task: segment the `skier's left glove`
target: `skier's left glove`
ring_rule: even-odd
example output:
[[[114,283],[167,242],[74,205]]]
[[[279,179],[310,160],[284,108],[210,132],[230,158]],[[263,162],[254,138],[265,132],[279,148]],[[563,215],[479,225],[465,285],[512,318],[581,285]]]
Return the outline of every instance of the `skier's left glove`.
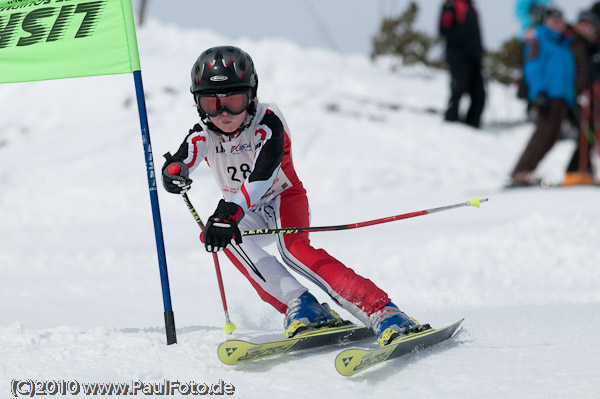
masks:
[[[209,217],[203,234],[205,249],[209,252],[217,252],[229,246],[233,240],[240,245],[242,241],[242,236],[237,224],[242,220],[244,213],[241,207],[234,203],[220,200],[217,208],[213,215]]]

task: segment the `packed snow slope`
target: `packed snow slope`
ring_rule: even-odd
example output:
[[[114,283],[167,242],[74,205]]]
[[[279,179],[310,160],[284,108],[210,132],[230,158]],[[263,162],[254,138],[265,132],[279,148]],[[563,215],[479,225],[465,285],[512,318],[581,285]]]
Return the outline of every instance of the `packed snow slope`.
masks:
[[[294,163],[311,199],[313,225],[344,224],[467,201],[476,195],[490,199],[478,209],[466,208],[350,231],[311,234],[313,244],[326,250],[360,273],[378,283],[402,309],[422,322],[440,326],[465,317],[464,330],[452,341],[345,379],[332,367],[338,348],[284,356],[234,367],[219,363],[215,347],[228,337],[222,330],[224,319],[211,256],[199,245],[197,225],[179,196],[168,194],[158,185],[178,345],[166,346],[161,289],[142,145],[132,76],[125,75],[6,85],[0,86],[0,352],[0,398],[10,397],[14,379],[91,382],[224,381],[235,386],[235,396],[246,398],[324,397],[513,398],[600,397],[600,346],[597,341],[600,324],[600,190],[594,187],[500,190],[534,128],[529,123],[512,124],[523,119],[524,107],[512,89],[489,83],[483,130],[443,122],[439,114],[449,94],[447,73],[414,66],[391,71],[387,62],[372,63],[365,55],[342,55],[316,48],[304,48],[277,38],[259,41],[227,37],[205,30],[184,30],[152,22],[138,33],[155,166],[162,167],[162,154],[175,150],[197,118],[189,88],[189,71],[198,54],[207,47],[224,44],[239,45],[252,55],[260,77],[259,96],[263,102],[276,102],[285,114],[292,134]],[[283,336],[281,315],[260,300],[246,280],[221,256],[223,276],[236,338],[259,340]],[[213,212],[220,196],[207,167],[197,170],[189,196],[203,219]],[[538,175],[560,180],[575,143],[561,140],[538,168]],[[329,298],[300,277],[322,302]]]

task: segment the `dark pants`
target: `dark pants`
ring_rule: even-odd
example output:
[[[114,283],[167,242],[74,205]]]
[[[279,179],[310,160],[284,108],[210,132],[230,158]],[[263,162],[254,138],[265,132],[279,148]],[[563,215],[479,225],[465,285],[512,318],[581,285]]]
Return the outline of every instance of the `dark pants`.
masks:
[[[569,163],[567,168],[567,172],[580,172],[579,162],[580,154],[580,147],[579,142]],[[584,172],[591,175],[593,173],[591,161],[591,155],[589,154],[589,150],[590,146],[588,146],[587,162],[585,166],[586,170]]]
[[[518,173],[523,172],[533,172],[538,164],[549,151],[560,137],[562,121],[568,117],[569,110],[567,104],[562,100],[550,99],[548,109],[543,112],[538,111],[535,123],[535,130],[519,160],[513,172],[513,176]]]
[[[580,172],[580,156],[586,157],[588,163],[581,165],[587,169],[584,171],[591,175],[593,172],[590,152],[595,141],[600,139],[600,82],[596,81],[593,85],[584,89],[582,94],[585,99],[586,105],[581,106],[581,121],[580,128],[581,130],[579,140],[575,151],[567,168],[567,172]],[[590,115],[592,104],[594,109],[593,115]],[[590,126],[593,126],[594,133],[590,132]],[[582,148],[584,152],[580,154]],[[588,137],[591,133],[592,137]],[[593,95],[593,102],[591,100]]]
[[[461,97],[467,93],[470,97],[471,103],[465,119],[466,123],[475,127],[479,127],[482,112],[484,108],[486,95],[481,70],[481,60],[453,59],[448,61],[450,69],[451,81],[451,94],[447,110],[445,114],[445,120],[450,121],[459,121],[459,105]]]

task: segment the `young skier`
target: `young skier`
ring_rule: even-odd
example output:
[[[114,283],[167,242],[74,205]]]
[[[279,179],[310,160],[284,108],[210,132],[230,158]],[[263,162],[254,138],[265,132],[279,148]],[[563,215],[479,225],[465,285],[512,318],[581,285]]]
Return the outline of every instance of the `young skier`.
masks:
[[[292,160],[290,135],[286,122],[277,106],[273,104],[259,103],[257,97],[258,78],[251,57],[239,48],[230,46],[219,46],[204,51],[193,65],[191,73],[191,89],[201,121],[193,127],[175,154],[167,153],[162,172],[163,185],[167,191],[178,194],[185,193],[193,182],[189,176],[204,159],[209,166],[224,197],[220,200],[214,213],[208,218],[202,238],[207,251],[212,252],[223,250],[230,260],[249,281],[263,300],[285,315],[284,325],[287,338],[304,331],[333,325],[340,317],[325,304],[320,304],[304,285],[300,284],[278,260],[262,248],[276,240],[282,259],[288,267],[313,282],[325,291],[341,306],[374,331],[380,345],[385,345],[397,338],[422,329],[421,325],[401,311],[390,300],[387,294],[369,280],[360,276],[323,250],[312,248],[307,233],[268,236],[242,237],[239,230],[309,226],[309,205],[305,190],[295,171]],[[177,176],[168,172],[174,163],[181,169]]]

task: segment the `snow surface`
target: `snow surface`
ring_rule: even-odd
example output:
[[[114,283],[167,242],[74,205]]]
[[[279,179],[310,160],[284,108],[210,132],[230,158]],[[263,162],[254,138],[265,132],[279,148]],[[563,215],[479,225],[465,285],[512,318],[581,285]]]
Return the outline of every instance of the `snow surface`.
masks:
[[[439,327],[464,317],[464,329],[454,340],[349,378],[339,376],[332,365],[338,349],[332,348],[231,367],[219,363],[215,347],[228,337],[222,330],[224,319],[211,258],[198,243],[198,228],[181,199],[158,188],[179,344],[166,346],[162,300],[144,161],[132,76],[124,75],[7,85],[0,86],[0,303],[0,398],[9,397],[12,379],[75,380],[82,382],[115,382],[179,380],[213,383],[221,379],[234,385],[236,398],[322,397],[517,398],[600,397],[600,345],[596,342],[600,321],[600,190],[593,188],[499,190],[532,132],[531,123],[502,128],[524,118],[523,103],[516,100],[513,89],[490,83],[483,131],[443,122],[435,110],[442,110],[448,95],[447,73],[416,67],[390,71],[385,61],[374,64],[363,55],[340,55],[316,48],[304,49],[283,39],[234,40],[206,30],[185,30],[152,22],[138,33],[153,149],[157,167],[162,166],[162,153],[175,150],[197,117],[189,90],[189,69],[200,52],[210,46],[229,43],[240,46],[253,55],[260,77],[260,99],[277,103],[286,116],[292,134],[295,165],[311,199],[313,226],[356,222],[466,201],[476,195],[490,198],[480,209],[466,208],[352,231],[312,234],[312,241],[379,285],[410,315]],[[221,256],[223,273],[232,321],[238,325],[233,337],[260,339],[282,337],[282,316],[260,300],[246,280]],[[189,196],[204,219],[213,211],[220,195],[207,168],[200,168]],[[575,143],[561,140],[539,166],[538,174],[560,180]],[[300,277],[323,302],[328,296]]]

